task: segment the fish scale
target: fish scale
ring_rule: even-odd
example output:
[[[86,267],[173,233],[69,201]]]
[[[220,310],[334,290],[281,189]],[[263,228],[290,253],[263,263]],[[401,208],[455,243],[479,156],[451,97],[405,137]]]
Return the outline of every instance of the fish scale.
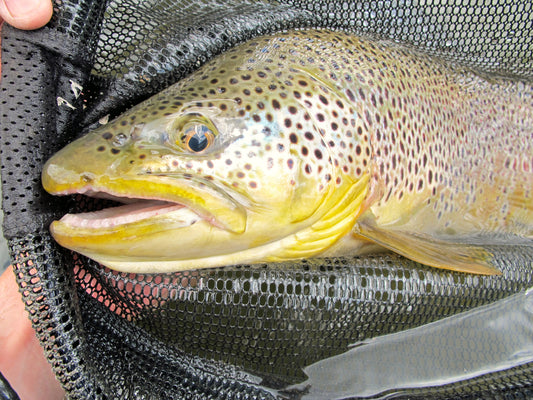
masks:
[[[52,234],[60,244],[88,256],[112,268],[132,272],[162,272],[246,262],[269,261],[368,251],[377,245],[431,266],[485,274],[496,273],[484,245],[523,243],[531,244],[533,219],[533,90],[529,84],[484,77],[456,66],[450,66],[399,45],[327,30],[301,30],[260,37],[234,48],[207,63],[195,73],[64,148],[47,162],[43,172],[43,185],[51,194],[104,193],[118,199],[142,199],[153,214],[140,207],[121,207],[99,214],[68,216],[52,224]]]

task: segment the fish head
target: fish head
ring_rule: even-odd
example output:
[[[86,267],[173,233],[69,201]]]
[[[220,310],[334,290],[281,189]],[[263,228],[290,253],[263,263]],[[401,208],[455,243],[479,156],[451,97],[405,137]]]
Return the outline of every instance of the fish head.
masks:
[[[51,224],[51,231],[57,242],[114,269],[130,272],[161,272],[257,261],[299,258],[319,252],[330,245],[332,241],[314,235],[314,231],[337,231],[337,216],[332,217],[332,210],[348,201],[364,197],[364,185],[353,191],[356,183],[339,165],[339,156],[327,139],[323,128],[310,113],[300,96],[284,88],[285,77],[263,69],[231,67],[219,59],[184,80],[133,108],[118,118],[71,143],[51,158],[45,166],[42,176],[43,187],[54,195],[82,194],[109,197],[128,205],[92,213],[70,214]],[[338,228],[344,234],[348,228],[343,225]]]

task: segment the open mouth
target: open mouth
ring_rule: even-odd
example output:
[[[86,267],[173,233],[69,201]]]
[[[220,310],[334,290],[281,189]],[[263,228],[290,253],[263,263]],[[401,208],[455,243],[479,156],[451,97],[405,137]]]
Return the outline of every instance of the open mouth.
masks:
[[[184,226],[190,226],[201,218],[198,215],[188,208],[181,204],[158,200],[144,200],[140,199],[130,204],[106,208],[99,211],[93,211],[74,214],[67,214],[59,221],[73,227],[92,229],[99,229],[116,227],[156,217],[164,214],[173,213],[175,218],[178,211]]]
[[[189,226],[202,219],[216,226],[216,220],[211,216],[203,217],[185,205],[175,201],[171,201],[155,198],[149,198],[122,196],[106,191],[95,190],[92,186],[88,185],[81,188],[68,190],[56,194],[61,195],[78,194],[92,199],[101,206],[103,202],[106,208],[63,215],[59,222],[75,229],[96,230],[118,228],[128,225],[166,215],[171,213],[174,224],[177,222],[184,227]]]
[[[53,237],[59,245],[82,254],[110,268],[130,272],[148,272],[171,271],[194,268],[199,258],[209,258],[222,253],[228,249],[227,237],[235,234],[227,226],[238,228],[246,224],[246,215],[241,208],[237,208],[237,204],[227,200],[223,192],[217,197],[211,193],[199,190],[186,192],[186,188],[176,186],[174,191],[166,190],[158,194],[153,190],[125,190],[117,191],[100,186],[82,185],[54,192],[58,195],[75,195],[78,208],[74,213],[64,215],[61,219],[52,222],[50,229]],[[185,197],[191,192],[190,198]],[[220,238],[219,243],[214,239]]]
[[[65,215],[57,222],[72,229],[81,229],[85,231],[117,229],[122,226],[137,224],[157,220],[161,222],[163,218],[171,219],[174,227],[186,227],[202,220],[216,228],[233,231],[243,231],[246,218],[245,214],[235,201],[226,194],[215,190],[205,185],[200,189],[195,189],[190,186],[167,186],[158,191],[150,183],[134,182],[133,189],[125,185],[118,190],[100,185],[95,186],[90,184],[81,186],[73,185],[67,189],[52,191],[56,195],[72,195],[77,194],[96,199],[111,200],[112,206],[98,211],[92,211]]]

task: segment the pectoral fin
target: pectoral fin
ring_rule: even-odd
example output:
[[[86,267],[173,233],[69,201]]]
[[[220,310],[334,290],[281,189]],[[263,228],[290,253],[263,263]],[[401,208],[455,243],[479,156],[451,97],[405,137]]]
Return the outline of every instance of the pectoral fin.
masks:
[[[502,274],[489,262],[492,257],[490,252],[479,246],[457,242],[452,242],[410,232],[392,229],[385,229],[377,225],[372,218],[366,218],[359,221],[355,228],[355,233],[360,235],[384,247],[415,261],[434,267],[469,273],[488,275],[497,275]]]

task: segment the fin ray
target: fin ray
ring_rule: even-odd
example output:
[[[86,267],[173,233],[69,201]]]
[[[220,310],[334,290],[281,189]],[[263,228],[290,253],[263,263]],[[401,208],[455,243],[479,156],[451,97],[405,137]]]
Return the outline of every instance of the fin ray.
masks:
[[[492,253],[478,245],[436,239],[425,235],[420,235],[400,230],[386,229],[378,226],[369,218],[363,218],[356,223],[355,233],[360,235],[386,248],[413,260],[432,267],[482,275],[498,275],[502,273],[491,264]]]

